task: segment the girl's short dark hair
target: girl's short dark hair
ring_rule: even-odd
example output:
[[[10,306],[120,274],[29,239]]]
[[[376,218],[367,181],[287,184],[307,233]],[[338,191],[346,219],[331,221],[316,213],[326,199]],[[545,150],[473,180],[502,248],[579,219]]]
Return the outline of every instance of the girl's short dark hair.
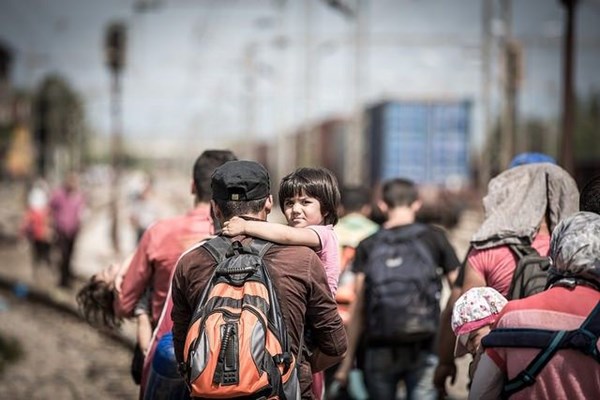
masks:
[[[325,224],[335,225],[338,221],[338,209],[340,201],[340,193],[337,179],[331,171],[325,168],[301,167],[284,177],[280,184],[278,197],[280,208],[284,212],[286,200],[302,194],[315,198],[319,201]]]

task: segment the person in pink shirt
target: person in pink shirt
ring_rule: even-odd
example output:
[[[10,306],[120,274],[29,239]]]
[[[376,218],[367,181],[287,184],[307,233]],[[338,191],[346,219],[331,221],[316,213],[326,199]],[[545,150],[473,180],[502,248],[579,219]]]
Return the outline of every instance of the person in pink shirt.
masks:
[[[113,328],[118,327],[123,318],[137,318],[138,326],[138,344],[132,365],[132,375],[135,381],[140,384],[140,398],[144,397],[156,348],[163,336],[171,330],[172,324],[170,317],[171,297],[168,295],[173,271],[179,257],[188,248],[213,236],[215,228],[211,214],[210,203],[212,192],[210,185],[212,172],[219,166],[236,158],[233,153],[227,150],[205,150],[194,163],[191,191],[194,196],[194,208],[184,215],[161,220],[148,227],[133,255],[120,265],[112,265],[92,277],[88,283],[78,292],[77,301],[84,316],[92,325]],[[141,322],[149,320],[149,327]]]
[[[214,169],[226,162],[235,159],[233,152],[222,150],[207,150],[200,155],[194,164],[191,192],[194,196],[194,208],[186,214],[157,221],[146,229],[122,278],[120,287],[115,298],[114,307],[117,316],[123,318],[135,317],[136,307],[148,289],[151,288],[150,305],[150,319],[152,326],[156,327],[167,298],[173,269],[179,256],[188,248],[214,234],[214,229],[210,206],[211,193],[210,178]],[[144,356],[148,351],[150,343],[138,343],[137,356],[139,362],[137,366],[131,365],[135,380],[141,381]]]
[[[50,209],[56,237],[56,242],[60,252],[59,268],[60,274],[59,287],[70,288],[73,277],[71,262],[74,248],[80,230],[85,203],[84,195],[79,190],[79,177],[74,171],[67,174],[62,186],[53,193],[50,200]]]
[[[550,247],[550,256],[553,261],[548,274],[549,289],[523,299],[510,301],[501,312],[492,330],[499,328],[543,329],[552,331],[577,329],[600,301],[600,215],[588,212],[578,212],[560,223],[553,231]],[[534,378],[533,383],[510,395],[509,399],[595,399],[600,392],[600,365],[595,358],[574,349],[559,349]],[[504,385],[523,371],[541,350],[532,348],[502,347],[487,347],[477,367],[469,395],[469,399],[497,399],[501,397]]]
[[[338,221],[338,211],[340,200],[340,194],[336,177],[328,170],[324,168],[313,168],[303,167],[289,174],[282,179],[279,189],[279,199],[280,207],[286,218],[288,225],[275,224],[263,221],[246,220],[239,217],[235,217],[224,223],[223,232],[226,236],[248,235],[257,237],[274,242],[287,245],[303,245],[313,248],[323,263],[333,298],[336,292],[340,273],[340,266],[339,245],[333,227]],[[313,384],[312,389],[316,399],[322,399],[324,390],[324,374],[321,372],[313,375]]]

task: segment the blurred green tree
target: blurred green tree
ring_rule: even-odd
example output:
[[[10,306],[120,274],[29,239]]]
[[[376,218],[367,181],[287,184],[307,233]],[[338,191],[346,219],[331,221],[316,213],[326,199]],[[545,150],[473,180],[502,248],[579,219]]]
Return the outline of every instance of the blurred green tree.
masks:
[[[59,176],[68,170],[78,170],[83,168],[89,159],[89,130],[86,123],[84,104],[80,96],[69,84],[64,78],[58,75],[50,75],[43,80],[35,94],[33,108],[33,119],[35,123],[35,143],[38,153],[37,161],[39,173],[43,175],[55,174]]]

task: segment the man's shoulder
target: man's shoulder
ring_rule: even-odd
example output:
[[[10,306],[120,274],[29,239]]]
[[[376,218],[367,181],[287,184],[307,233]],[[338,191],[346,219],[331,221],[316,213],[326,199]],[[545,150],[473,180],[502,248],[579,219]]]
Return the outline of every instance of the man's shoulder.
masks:
[[[285,245],[271,242],[271,249],[266,253],[265,257],[268,257],[273,254],[279,254],[303,256],[311,256],[317,257],[313,249],[306,246],[296,245]]]
[[[199,218],[192,214],[183,214],[159,219],[150,225],[147,229],[154,233],[160,232],[168,234],[172,234],[182,230],[191,230],[192,225],[198,229],[198,227],[209,232],[212,228],[212,222],[209,220],[203,221],[206,223],[201,225],[196,223],[191,224]]]
[[[380,236],[380,235],[384,234],[385,230],[383,228],[376,231],[359,242],[357,248],[362,248],[360,249],[366,250],[370,249],[374,244],[376,244]]]
[[[196,260],[200,260],[213,259],[209,251],[203,245],[211,239],[200,241],[188,248],[180,255],[179,260],[192,261]]]

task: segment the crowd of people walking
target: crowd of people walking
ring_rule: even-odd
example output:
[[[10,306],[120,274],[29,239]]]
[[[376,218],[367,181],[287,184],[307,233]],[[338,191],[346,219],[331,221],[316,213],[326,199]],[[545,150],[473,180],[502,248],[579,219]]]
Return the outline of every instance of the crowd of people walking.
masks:
[[[600,357],[597,344],[600,324],[600,242],[600,176],[579,187],[573,178],[551,158],[540,154],[519,154],[508,169],[491,179],[483,203],[485,219],[473,235],[465,258],[461,263],[444,227],[420,220],[421,199],[419,185],[402,177],[385,180],[377,192],[361,187],[342,187],[331,172],[321,167],[299,167],[280,180],[275,201],[269,171],[255,161],[239,160],[227,150],[207,150],[198,157],[191,173],[193,208],[182,216],[158,220],[139,229],[139,241],[132,255],[94,275],[76,296],[82,312],[90,323],[107,328],[117,327],[124,318],[138,321],[137,349],[132,357],[132,377],[139,386],[141,399],[233,398],[340,399],[447,399],[449,386],[457,376],[456,359],[469,356],[468,395],[471,399],[520,398],[591,398],[600,392]],[[23,230],[31,239],[36,262],[48,262],[44,244],[56,239],[61,252],[59,285],[67,287],[72,279],[69,261],[85,204],[73,176],[55,194],[46,197],[44,187],[32,191]],[[286,225],[266,221],[276,203],[286,220]],[[451,294],[443,304],[441,294],[445,283]]]

